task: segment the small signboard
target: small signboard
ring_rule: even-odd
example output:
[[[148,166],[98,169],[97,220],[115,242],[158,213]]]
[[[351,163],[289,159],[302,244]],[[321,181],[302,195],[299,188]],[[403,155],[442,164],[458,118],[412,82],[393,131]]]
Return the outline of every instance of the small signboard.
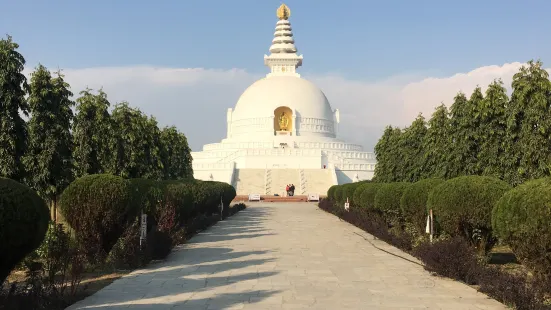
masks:
[[[260,198],[260,194],[249,194],[249,201],[258,201],[262,200]]]
[[[140,238],[141,240],[145,240],[147,237],[147,214],[142,214],[141,217],[141,223]]]
[[[345,203],[344,207],[346,211],[349,211],[349,206],[350,208],[348,197]]]
[[[308,201],[319,201],[319,194],[308,194],[307,202]]]

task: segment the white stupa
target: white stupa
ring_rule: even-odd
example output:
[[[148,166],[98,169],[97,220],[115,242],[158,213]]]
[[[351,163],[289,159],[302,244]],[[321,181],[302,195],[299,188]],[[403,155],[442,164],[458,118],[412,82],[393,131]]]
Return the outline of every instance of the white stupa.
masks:
[[[360,145],[350,144],[337,138],[339,120],[339,109],[333,110],[324,93],[312,83],[302,78],[295,70],[302,65],[303,56],[297,54],[290,21],[290,10],[284,3],[277,11],[278,18],[269,56],[264,55],[264,63],[271,69],[266,77],[259,80],[246,89],[239,99],[234,109],[227,109],[227,137],[218,143],[204,145],[202,152],[192,152],[194,175],[195,179],[223,181],[233,185],[239,195],[253,194],[270,195],[276,194],[283,195],[287,184],[296,185],[295,195],[317,194],[325,195],[329,187],[333,185],[372,179],[376,163],[374,153],[364,151]]]

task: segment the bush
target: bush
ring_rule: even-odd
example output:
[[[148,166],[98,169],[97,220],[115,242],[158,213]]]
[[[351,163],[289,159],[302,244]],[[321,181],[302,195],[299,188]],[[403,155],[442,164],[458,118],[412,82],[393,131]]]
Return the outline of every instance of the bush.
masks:
[[[355,182],[353,183],[344,184],[343,186],[342,197],[342,199],[341,203],[345,203],[348,197],[348,199],[349,203],[354,204],[353,199],[354,193],[358,186],[362,185],[364,183],[358,182]]]
[[[150,235],[150,242],[147,243],[150,248],[151,258],[154,260],[158,260],[166,258],[170,252],[172,248],[172,240],[169,234],[165,232],[154,230]]]
[[[134,179],[129,179],[130,184],[132,212],[129,216],[133,217],[143,212],[150,218],[158,219],[158,208],[160,207],[164,192],[163,183],[153,180],[137,178]]]
[[[108,255],[107,262],[116,268],[127,269],[133,269],[143,267],[151,261],[150,245],[153,243],[152,238],[148,235],[147,241],[140,247],[140,235],[141,229],[140,220],[138,217],[125,231],[113,247]]]
[[[75,232],[76,239],[83,248],[84,253],[90,262],[102,262],[124,231],[129,221],[136,217],[132,215],[137,211],[132,206],[131,189],[130,182],[119,177],[111,175],[89,175],[73,181],[62,194],[60,200],[60,208],[64,217]]]
[[[435,187],[431,192],[427,201],[428,208],[432,209],[437,218],[438,223],[442,228],[443,231],[453,236],[461,236],[476,246],[480,251],[484,253],[490,249],[494,242],[491,233],[491,215],[493,207],[503,194],[509,190],[510,186],[506,183],[496,178],[481,176],[464,176],[449,180]]]
[[[343,194],[343,185],[339,185],[335,188],[333,196],[334,195],[333,203],[341,203],[344,192]]]
[[[547,178],[530,181],[521,185],[504,194],[499,200],[493,210],[492,215],[492,226],[497,236],[511,247],[516,256],[535,272],[536,274],[551,278],[551,178]]]
[[[361,203],[361,195],[365,188],[370,184],[373,184],[368,182],[367,182],[363,182],[357,186],[352,196],[352,201],[354,206],[359,207],[360,207]]]
[[[188,220],[192,215],[194,210],[193,199],[193,185],[194,184],[176,181],[165,181],[163,184],[163,197],[161,205],[159,208],[163,208],[161,210],[157,210],[155,217],[156,222],[159,222],[163,213],[165,213],[167,208],[175,212],[175,226],[180,226]]]
[[[479,291],[502,302],[503,304],[508,305],[515,309],[521,310],[536,309],[540,310],[551,309],[551,305],[545,305],[545,296],[551,289],[543,283],[533,282],[529,281],[525,275],[513,274],[494,268],[488,267],[482,269],[479,273],[478,277]]]
[[[412,183],[398,182],[393,183],[387,183],[382,185],[377,192],[375,196],[374,205],[376,210],[382,213],[387,221],[395,226],[399,225],[402,219],[400,204],[401,198],[404,192]]]
[[[425,265],[425,269],[438,274],[444,276],[470,284],[475,284],[477,273],[479,269],[476,253],[467,241],[459,237],[455,237],[450,239],[439,240],[431,244],[427,242],[421,244],[413,250],[413,254],[421,260]]]
[[[194,203],[197,213],[203,213],[209,215],[213,213],[219,213],[220,211],[219,205],[222,197],[223,205],[228,206],[235,197],[235,189],[231,185],[222,182],[208,181],[198,181],[193,185]]]
[[[334,185],[330,187],[327,192],[327,199],[335,201],[335,191],[339,185]]]
[[[378,191],[384,183],[369,183],[362,186],[363,190],[360,196],[361,200],[359,206],[364,209],[371,212],[376,210],[375,209],[375,197]]]
[[[425,179],[414,183],[407,187],[403,193],[400,202],[400,208],[406,222],[411,223],[419,235],[425,232],[427,212],[427,202],[428,196],[431,190],[438,185],[444,182],[444,180],[438,179]]]
[[[48,228],[48,223],[50,218],[48,209],[43,200],[39,197],[35,191],[20,183],[10,179],[4,178],[0,178],[0,254],[0,283],[4,282],[11,271],[25,256],[35,250],[42,243]]]

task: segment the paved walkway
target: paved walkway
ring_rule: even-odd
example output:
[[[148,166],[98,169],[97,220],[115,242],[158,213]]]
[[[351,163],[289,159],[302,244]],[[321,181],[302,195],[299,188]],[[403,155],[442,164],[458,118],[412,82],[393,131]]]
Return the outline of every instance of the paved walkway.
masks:
[[[248,209],[196,236],[187,244],[177,249],[163,262],[153,264],[116,281],[94,295],[67,309],[265,309],[460,309],[506,309],[504,306],[467,286],[450,280],[431,276],[418,265],[375,248],[365,238],[387,251],[411,260],[415,259],[380,241],[374,241],[371,236],[308,203],[254,203]]]

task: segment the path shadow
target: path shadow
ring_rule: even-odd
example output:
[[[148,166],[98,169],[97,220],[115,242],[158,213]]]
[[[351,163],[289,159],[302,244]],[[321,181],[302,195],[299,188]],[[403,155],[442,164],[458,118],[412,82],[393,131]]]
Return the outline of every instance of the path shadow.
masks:
[[[228,241],[236,239],[246,239],[274,235],[274,233],[266,229],[263,224],[272,214],[274,211],[268,208],[256,207],[252,207],[240,212],[224,221],[220,222],[216,225],[198,234],[189,240],[189,244],[211,242]]]
[[[244,238],[255,238],[273,234],[264,232],[263,223],[270,215],[270,211],[263,208],[252,208],[241,212],[192,238],[189,243],[176,247],[165,261],[155,262],[120,279],[84,300],[66,309],[205,309],[209,307],[224,309],[237,305],[253,303],[269,297],[279,292],[278,290],[270,290],[258,283],[263,279],[280,273],[263,264],[274,262],[270,251],[236,251],[229,247],[210,247],[201,245],[211,242]]]

